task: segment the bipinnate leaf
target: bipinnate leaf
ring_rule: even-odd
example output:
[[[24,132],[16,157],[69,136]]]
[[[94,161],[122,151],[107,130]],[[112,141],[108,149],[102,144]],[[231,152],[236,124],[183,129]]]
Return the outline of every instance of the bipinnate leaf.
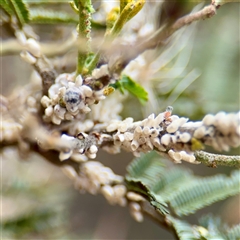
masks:
[[[129,188],[134,186],[136,191],[149,197],[148,198],[151,203],[159,203],[166,206],[167,203],[176,215],[181,216],[192,214],[198,210],[215,202],[237,194],[240,192],[239,183],[240,174],[239,170],[233,171],[230,177],[221,174],[210,177],[201,177],[195,176],[189,171],[177,166],[165,167],[162,161],[155,152],[150,152],[150,153],[143,155],[139,158],[135,159],[127,168],[128,174],[126,178]],[[140,186],[145,186],[145,189],[144,189]]]
[[[199,219],[199,223],[210,232],[210,234],[215,236],[217,235],[222,236],[223,239],[230,240],[239,240],[240,238],[240,224],[231,227],[231,228],[218,217],[211,215],[213,214],[208,214],[206,215],[205,215]]]
[[[220,233],[216,232],[211,232],[207,229],[201,226],[193,225],[190,224],[182,220],[175,218],[171,216],[167,216],[168,223],[169,222],[170,222],[175,230],[177,235],[180,240],[184,240],[188,239],[195,240],[225,240],[225,239]]]
[[[229,229],[226,234],[226,239],[229,240],[234,240],[232,239],[237,240],[239,240],[240,238],[240,224],[236,225]]]
[[[176,219],[172,217],[168,217],[169,222],[170,221],[174,228],[180,240],[193,239],[199,239],[200,235],[199,234],[191,225],[184,221],[177,219]]]
[[[134,161],[128,166],[127,170],[129,174],[127,175],[125,179],[127,183],[127,186],[129,190],[134,191],[144,196],[151,204],[152,205],[164,215],[168,213],[167,204],[159,198],[157,199],[156,200],[155,193],[151,191],[151,183],[155,181],[154,180],[160,176],[161,169],[164,170],[163,164],[159,161],[154,161],[154,158],[158,155],[153,151],[136,159],[138,161]]]
[[[13,11],[12,10],[12,14],[15,14],[18,20],[20,27],[23,27],[25,23],[28,23],[29,21],[29,12],[27,4],[22,0],[9,0],[9,5]]]
[[[201,177],[195,177],[188,182],[184,184],[173,194],[171,198],[168,198],[169,203],[174,210],[176,214],[180,216],[184,215],[188,215],[193,213],[202,208],[220,200],[226,199],[227,197],[236,195],[236,194],[240,193],[239,183],[240,173],[238,169],[232,173],[230,177],[223,175],[218,175],[211,177],[199,178]]]

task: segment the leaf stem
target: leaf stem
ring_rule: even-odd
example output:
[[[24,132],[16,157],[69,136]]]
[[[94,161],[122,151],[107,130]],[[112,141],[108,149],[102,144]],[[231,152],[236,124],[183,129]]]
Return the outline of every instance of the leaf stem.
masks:
[[[111,10],[113,11],[110,12],[107,20],[110,25],[113,25],[111,29],[107,29],[105,36],[102,43],[100,47],[105,44],[109,42],[110,43],[115,39],[122,29],[126,22],[130,20],[132,18],[141,10],[145,3],[145,0],[139,0],[135,1],[129,0],[121,0],[120,3],[121,13],[119,16],[119,9],[117,8]],[[96,66],[99,60],[100,56],[100,50],[99,50],[88,65],[87,70],[89,74]],[[114,24],[112,23],[115,22]]]

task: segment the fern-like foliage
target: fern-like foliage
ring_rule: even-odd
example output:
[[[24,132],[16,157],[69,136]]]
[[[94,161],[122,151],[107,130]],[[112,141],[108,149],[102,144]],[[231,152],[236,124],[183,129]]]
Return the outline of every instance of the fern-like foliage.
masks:
[[[156,161],[156,157],[159,156],[153,151],[149,153],[138,158],[134,161],[127,167],[127,171],[133,180],[134,179],[139,180],[143,180],[146,185],[151,186],[153,182],[155,182],[160,176],[161,172],[163,172],[165,168],[163,163],[160,161]]]
[[[32,8],[30,11],[30,15],[31,23],[44,24],[54,24],[59,23],[76,24],[78,23],[78,19],[77,15],[73,15],[65,12],[59,11],[55,11],[47,9],[39,8]]]
[[[134,160],[127,168],[128,174],[126,178],[127,185],[130,190],[135,191],[145,196],[154,207],[159,210],[164,215],[169,214],[166,217],[168,222],[174,229],[179,238],[184,240],[187,239],[211,240],[216,239],[220,240],[229,239],[240,239],[240,224],[230,229],[225,225],[221,223],[220,219],[207,216],[200,221],[200,226],[192,225],[174,217],[169,213],[169,209],[166,207],[169,205],[176,215],[180,216],[184,215],[188,215],[210,204],[226,198],[230,196],[238,194],[240,192],[239,185],[239,178],[240,174],[239,170],[233,171],[230,177],[223,175],[218,175],[211,177],[199,177],[195,176],[188,170],[177,166],[167,167],[154,151]]]
[[[184,240],[188,239],[195,240],[225,240],[226,238],[225,239],[224,235],[217,231],[218,232],[216,232],[211,229],[211,231],[201,226],[193,225],[190,224],[184,221],[177,219],[173,217],[169,216],[168,219],[169,223],[170,221],[177,234],[180,240]]]
[[[5,12],[6,13],[10,16],[14,14],[14,12],[12,8],[11,7],[9,2],[6,1],[8,0],[1,0],[1,2],[0,6]]]
[[[240,224],[236,225],[231,228],[222,222],[220,218],[212,216],[213,215],[209,214],[200,218],[199,223],[210,232],[211,232],[211,235],[217,235],[222,237],[222,239],[231,240],[239,240],[240,238]]]
[[[166,206],[166,203],[170,205],[175,214],[179,216],[187,215],[191,214],[204,207],[218,201],[237,194],[240,192],[239,185],[239,180],[240,174],[239,170],[233,171],[230,177],[223,175],[218,175],[211,177],[199,177],[195,176],[189,171],[176,166],[170,167],[165,167],[159,156],[157,159],[156,153],[152,152],[136,159],[127,167],[128,175],[126,178],[129,188],[148,196],[152,205],[156,207],[159,203]],[[145,189],[140,187],[145,185]]]
[[[127,170],[129,174],[129,175],[126,176],[126,182],[129,190],[131,190],[139,193],[145,196],[153,206],[157,209],[163,214],[165,215],[165,214],[169,213],[167,209],[167,204],[160,198],[156,199],[156,195],[155,194],[151,189],[151,184],[156,181],[160,177],[161,173],[165,168],[163,164],[159,161],[155,161],[155,157],[158,155],[154,152],[150,152],[149,154],[145,155],[143,155],[135,161],[133,161],[131,165],[128,166]]]
[[[239,180],[240,172],[237,170],[232,173],[230,177],[222,175],[217,175],[213,177],[201,178],[195,177],[188,182],[183,185],[177,192],[171,196],[168,200],[175,211],[179,216],[183,215],[187,215],[195,212],[195,211],[211,204],[218,201],[237,194],[240,192],[239,185]]]
[[[29,22],[29,13],[28,6],[24,1],[20,0],[1,0],[1,2],[0,6],[10,17],[15,16],[16,16],[20,28],[22,28],[24,24]]]
[[[233,226],[230,230],[227,225],[222,223],[220,218],[214,217],[210,216],[212,215],[208,215],[203,217],[199,220],[201,226],[197,225],[192,225],[182,220],[169,216],[167,218],[170,223],[175,230],[180,240],[184,240],[188,239],[195,240],[239,240],[240,238],[240,225]]]
[[[192,226],[186,222],[178,219],[172,218],[174,217],[169,217],[169,220],[174,228],[180,240],[191,239],[191,240],[196,239],[201,239],[201,236],[197,230],[192,227],[194,226]]]
[[[226,234],[226,239],[230,240],[233,239],[239,240],[240,238],[240,224],[237,225],[228,230]]]
[[[156,197],[160,195],[162,199],[167,202],[174,195],[175,195],[178,190],[179,189],[185,184],[192,178],[192,174],[189,170],[178,167],[173,167],[175,168],[164,169],[161,174],[160,178],[158,178],[156,182],[152,183],[152,187],[153,191],[156,195]]]

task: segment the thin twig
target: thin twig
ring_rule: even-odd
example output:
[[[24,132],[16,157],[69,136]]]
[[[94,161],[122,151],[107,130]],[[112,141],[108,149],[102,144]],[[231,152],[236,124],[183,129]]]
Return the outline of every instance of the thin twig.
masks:
[[[129,62],[147,50],[152,49],[156,47],[164,44],[171,35],[181,28],[194,22],[203,19],[209,18],[215,15],[216,13],[216,7],[213,5],[209,5],[199,11],[185,16],[179,19],[173,24],[170,27],[167,25],[160,29],[153,35],[145,41],[140,44],[139,45],[134,47],[134,51],[130,51],[119,58],[114,62],[111,67],[112,72],[114,68],[114,71],[120,72],[126,67]]]
[[[151,206],[149,202],[145,201],[141,203],[141,205],[143,213],[154,221],[159,225],[168,231],[172,232],[175,238],[178,239],[179,239],[175,229],[173,227],[167,220],[166,217],[159,213],[157,211],[153,206]]]
[[[57,76],[57,74],[53,66],[49,60],[48,60],[44,55],[37,59],[36,63],[33,65],[35,70],[38,72],[41,77],[42,81],[43,93],[43,95],[47,95],[48,91],[48,90],[55,81],[55,79]]]
[[[231,156],[216,154],[209,153],[202,151],[196,151],[195,154],[196,160],[210,167],[216,167],[219,165],[234,167],[240,167],[240,156]]]

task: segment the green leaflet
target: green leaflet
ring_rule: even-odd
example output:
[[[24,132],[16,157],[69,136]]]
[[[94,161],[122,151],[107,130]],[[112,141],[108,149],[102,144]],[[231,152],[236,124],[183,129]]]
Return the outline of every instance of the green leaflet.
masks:
[[[199,222],[204,228],[208,229],[212,236],[217,236],[215,235],[222,236],[223,239],[230,240],[239,240],[240,238],[240,224],[234,226],[230,228],[229,227],[228,225],[223,223],[219,217],[215,217],[210,214],[209,214],[200,218]]]
[[[128,0],[126,1],[120,1],[120,10],[121,12],[119,16],[115,22],[112,28],[108,33],[110,37],[116,37],[120,32],[125,24],[132,18],[141,10],[145,3],[145,0],[136,0],[138,1],[132,0]]]
[[[11,16],[15,13],[14,12],[9,3],[10,2],[8,2],[5,0],[1,0],[0,3],[0,7],[10,16]]]
[[[79,5],[79,0],[74,0],[75,5],[78,9]]]
[[[169,204],[176,215],[181,216],[188,215],[193,213],[202,208],[220,200],[225,199],[230,196],[236,195],[240,192],[239,185],[239,180],[240,174],[239,170],[233,171],[230,177],[223,175],[218,175],[211,177],[207,177],[203,178],[195,176],[189,171],[177,166],[167,167],[164,166],[160,158],[156,158],[156,152],[151,152],[136,159],[127,167],[128,175],[126,178],[129,187],[135,187],[139,193],[143,193],[149,197],[151,203],[160,203],[163,205]],[[141,188],[141,184],[147,188],[145,189]]]
[[[222,223],[220,218],[214,217],[210,215],[206,215],[199,220],[199,222],[201,226],[197,225],[192,225],[186,222],[179,219],[177,219],[171,216],[167,216],[168,221],[171,222],[171,223],[175,230],[180,240],[190,239],[203,240],[236,240],[240,239],[240,225],[233,226],[230,230],[227,225]]]
[[[176,219],[172,217],[168,217],[168,219],[172,224],[180,240],[187,240],[185,239],[194,240],[201,239],[201,237],[199,233],[192,227],[194,226],[192,226],[186,222],[178,219]]]
[[[8,4],[11,8],[16,16],[18,20],[20,27],[23,27],[24,24],[29,22],[29,12],[27,4],[24,1],[20,0],[9,0],[10,4]]]
[[[153,193],[150,191],[148,186],[143,184],[142,182],[136,179],[130,179],[132,178],[127,176],[125,180],[128,188],[128,190],[136,192],[144,196],[150,203],[153,206],[159,211],[164,215],[168,214],[169,212],[167,208],[168,207],[166,203],[160,199],[157,200],[155,197],[154,193]]]
[[[138,98],[141,103],[146,103],[144,102],[148,101],[148,94],[145,90],[141,85],[137,83],[128,76],[124,75],[123,75],[121,79],[115,83],[110,85],[113,87],[120,90],[120,92],[124,93],[124,90],[126,90],[136,97]]]
[[[226,239],[231,240],[239,240],[240,238],[240,224],[239,224],[237,225],[236,225],[227,231],[226,235]]]
[[[152,184],[152,188],[156,195],[160,195],[161,193],[161,198],[168,202],[172,195],[174,195],[182,185],[188,182],[191,177],[192,179],[192,174],[189,170],[181,168],[182,167],[175,167],[162,172],[160,177],[157,182],[156,182]],[[168,186],[171,185],[171,188]]]
[[[153,151],[149,153],[138,158],[129,165],[127,169],[129,175],[127,175],[125,179],[127,183],[128,189],[137,192],[147,198],[151,204],[152,205],[164,215],[169,213],[167,208],[167,204],[163,201],[162,202],[161,198],[156,199],[155,193],[151,191],[151,184],[160,176],[161,170],[164,171],[164,166],[160,161],[156,161],[154,160],[157,155],[156,152]]]
[[[159,156],[158,155],[155,151],[153,151],[147,154],[142,154],[141,157],[140,157],[135,160],[127,167],[127,171],[133,180],[134,179],[139,180],[139,179],[143,180],[145,184],[149,187],[151,187],[154,182],[159,178],[161,174],[165,169],[164,164],[160,161],[159,161],[155,159]]]
[[[192,240],[225,240],[225,239],[221,234],[217,233],[213,233],[207,230],[207,229],[200,226],[192,225],[186,222],[175,218],[171,216],[167,216],[168,221],[171,222],[171,223],[177,234],[180,240],[187,240],[185,239]]]

